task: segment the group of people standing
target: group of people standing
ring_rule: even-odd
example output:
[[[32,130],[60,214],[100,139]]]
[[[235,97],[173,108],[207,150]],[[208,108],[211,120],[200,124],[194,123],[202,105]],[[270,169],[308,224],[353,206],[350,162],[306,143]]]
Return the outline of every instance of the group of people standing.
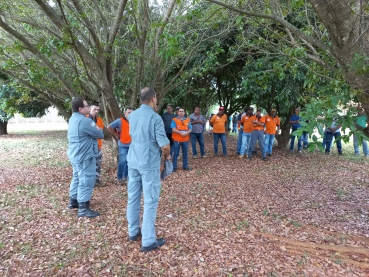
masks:
[[[161,160],[170,160],[170,143],[166,135],[162,119],[156,112],[157,101],[155,92],[152,88],[146,87],[141,90],[140,96],[141,106],[136,110],[127,108],[123,117],[109,124],[108,129],[111,134],[118,139],[119,147],[119,156],[128,163],[122,166],[118,165],[118,184],[128,180],[127,190],[128,194],[127,212],[128,228],[128,241],[137,241],[138,237],[142,236],[141,251],[146,252],[156,249],[165,244],[165,238],[156,238],[155,224],[158,202],[161,188],[160,169]],[[100,183],[97,173],[98,166],[96,162],[100,152],[98,140],[104,139],[103,128],[97,124],[96,113],[91,114],[94,105],[89,106],[85,100],[76,96],[72,101],[72,116],[69,121],[68,128],[68,157],[73,167],[73,175],[69,191],[69,209],[78,208],[78,217],[94,218],[101,214],[90,209],[90,201],[95,184]],[[141,228],[140,220],[141,200],[142,195],[144,199],[144,210]]]
[[[127,205],[128,241],[135,241],[142,235],[142,244],[141,251],[145,252],[154,250],[165,244],[164,238],[156,238],[155,223],[161,184],[160,174],[162,161],[173,159],[173,172],[177,171],[180,152],[182,152],[182,170],[191,170],[188,164],[188,144],[191,139],[193,157],[197,159],[198,153],[196,148],[197,142],[200,147],[200,156],[205,159],[204,133],[207,119],[201,114],[200,107],[195,107],[194,112],[186,118],[184,108],[177,107],[174,114],[172,105],[167,105],[165,113],[161,116],[157,113],[157,101],[155,91],[149,87],[144,87],[140,94],[141,106],[136,110],[130,107],[126,108],[122,117],[115,120],[107,126],[108,132],[118,140],[119,158],[117,173],[117,185],[121,186],[127,182],[128,201]],[[73,114],[69,121],[68,128],[68,157],[73,167],[73,175],[69,190],[69,209],[78,208],[78,217],[94,218],[101,214],[90,209],[90,201],[94,186],[101,186],[100,175],[102,156],[101,151],[104,125],[102,119],[97,116],[99,112],[99,103],[93,103],[89,106],[83,98],[75,97],[72,101],[72,108]],[[261,150],[262,160],[267,161],[267,156],[272,157],[274,140],[280,129],[280,119],[276,114],[276,109],[271,109],[267,115],[263,116],[261,108],[257,108],[255,115],[253,107],[248,107],[236,117],[239,130],[237,153],[240,158],[246,157],[251,161],[257,141]],[[227,117],[224,113],[224,107],[220,107],[217,113],[209,119],[214,141],[214,155],[218,157],[218,144],[221,140],[223,157],[227,157],[226,135],[228,131],[228,122]],[[327,126],[323,144],[328,155],[334,138],[337,144],[338,152],[342,155],[342,148],[340,140],[340,132],[341,126],[333,122],[331,126]],[[302,119],[299,114],[300,110],[297,107],[289,122],[292,128],[290,150],[294,150],[295,137],[294,132],[300,128]],[[303,133],[298,139],[298,151],[309,145],[307,133]],[[363,113],[358,115],[357,124],[365,129],[367,122],[367,117]],[[141,227],[140,220],[141,198],[143,194],[144,211]],[[365,157],[369,155],[367,142],[362,140]],[[358,143],[359,138],[354,136],[355,153],[359,154]]]

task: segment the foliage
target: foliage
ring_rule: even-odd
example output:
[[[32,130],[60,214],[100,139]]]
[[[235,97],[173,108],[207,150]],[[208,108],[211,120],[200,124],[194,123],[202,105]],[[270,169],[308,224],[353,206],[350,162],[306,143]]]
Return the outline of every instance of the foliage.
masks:
[[[13,88],[9,85],[3,84],[0,88],[0,119],[3,121],[8,121],[15,113],[19,113],[26,117],[40,117],[45,115],[46,109],[50,106],[49,103],[40,100],[34,92],[30,92],[26,94],[18,92]]]

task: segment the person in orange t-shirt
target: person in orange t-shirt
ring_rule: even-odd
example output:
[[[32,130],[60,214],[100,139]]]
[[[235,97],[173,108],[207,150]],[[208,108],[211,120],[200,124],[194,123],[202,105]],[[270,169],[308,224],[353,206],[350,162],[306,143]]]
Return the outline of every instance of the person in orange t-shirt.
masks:
[[[259,145],[262,153],[262,160],[265,161],[267,160],[266,157],[265,145],[264,140],[264,133],[265,117],[261,115],[261,108],[257,108],[256,116],[255,114],[251,119],[252,119],[253,127],[252,132],[249,149],[248,150],[248,159],[251,160],[252,154],[254,150],[257,141],[259,141]]]
[[[275,135],[279,133],[280,127],[280,118],[276,115],[276,111],[275,109],[271,109],[270,113],[266,116],[265,117],[265,127],[266,125],[265,134],[265,149],[267,153],[268,156],[271,156],[272,152],[273,144],[274,143]]]
[[[246,150],[246,154],[250,143],[251,135],[252,137],[253,124],[252,120],[253,114],[253,108],[251,107],[247,107],[245,110],[246,114],[241,118],[240,124],[243,126],[242,141],[240,153],[240,158],[243,158]]]
[[[226,140],[226,131],[227,117],[224,113],[224,107],[220,107],[218,113],[212,117],[210,121],[210,125],[213,129],[214,145],[214,152],[215,156],[218,156],[218,143],[219,139],[221,140],[223,153],[224,156],[227,157]]]

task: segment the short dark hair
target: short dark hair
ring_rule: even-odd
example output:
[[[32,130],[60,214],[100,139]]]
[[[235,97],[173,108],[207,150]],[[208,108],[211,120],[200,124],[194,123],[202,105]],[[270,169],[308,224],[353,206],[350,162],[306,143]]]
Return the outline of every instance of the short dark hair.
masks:
[[[72,108],[72,112],[79,112],[79,108],[81,107],[82,108],[85,106],[84,103],[85,100],[83,98],[79,97],[74,97],[72,100],[72,104],[71,102]]]
[[[133,110],[133,108],[129,106],[125,108],[125,111],[129,110]]]
[[[148,103],[152,98],[156,96],[156,93],[153,88],[149,87],[145,87],[141,89],[140,98],[141,102],[144,103]]]
[[[167,104],[167,107],[171,107],[173,110],[173,106],[171,104]]]
[[[99,107],[99,105],[100,107],[99,102],[94,101],[92,102],[91,102],[90,106],[95,106]]]
[[[195,110],[197,108],[201,109],[200,108],[199,106],[195,106],[194,109]]]

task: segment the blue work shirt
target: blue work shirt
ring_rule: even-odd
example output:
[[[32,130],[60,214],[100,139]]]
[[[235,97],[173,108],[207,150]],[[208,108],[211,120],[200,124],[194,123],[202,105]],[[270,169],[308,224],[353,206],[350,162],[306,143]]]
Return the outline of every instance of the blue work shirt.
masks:
[[[104,138],[103,130],[97,126],[95,122],[91,119],[83,115],[78,112],[73,112],[73,113],[68,123],[68,138],[69,144],[67,153],[68,157],[72,164],[82,162],[98,155],[98,146],[97,139],[101,139]]]
[[[129,168],[144,170],[151,170],[160,169],[160,161],[161,147],[168,145],[170,143],[166,135],[162,118],[149,106],[145,104],[142,104],[139,109],[132,112],[128,117],[130,124],[130,135],[132,139],[127,158]]]
[[[121,132],[121,124],[122,126],[121,118],[116,119],[114,122],[113,122],[108,125],[114,129],[118,129],[119,135]],[[130,147],[130,143],[126,144],[123,144],[120,140],[119,138],[118,141],[118,146]],[[123,120],[125,120],[124,118]]]
[[[294,121],[301,120],[301,117],[295,114],[293,114],[290,119],[290,121]],[[301,127],[302,126],[298,123],[296,123],[292,125],[292,129],[295,130]]]

